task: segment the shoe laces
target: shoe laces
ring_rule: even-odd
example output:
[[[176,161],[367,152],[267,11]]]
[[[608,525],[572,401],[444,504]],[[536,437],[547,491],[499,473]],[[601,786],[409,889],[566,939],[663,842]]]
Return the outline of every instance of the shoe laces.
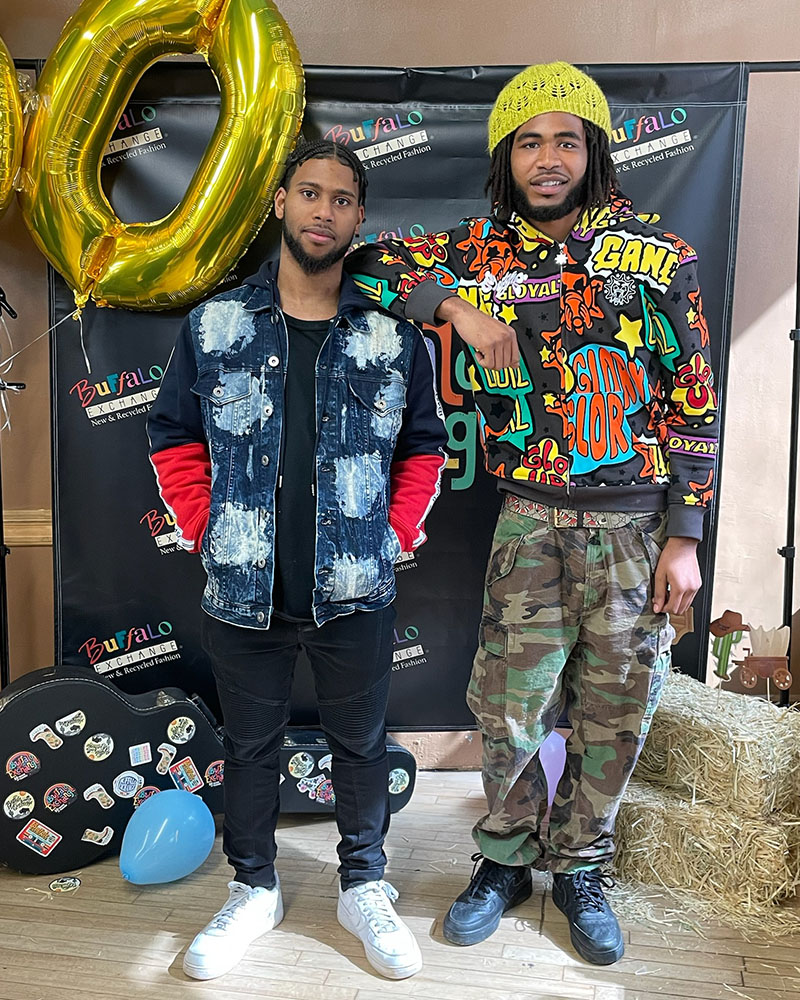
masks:
[[[473,862],[473,870],[468,891],[471,898],[484,900],[493,892],[497,892],[504,889],[516,873],[516,869],[497,863],[477,852],[470,857]]]
[[[397,917],[391,904],[399,898],[399,893],[391,884],[384,880],[377,880],[372,882],[362,884],[355,887],[354,899],[358,908],[374,932],[379,934],[391,932],[398,929]]]
[[[252,898],[252,887],[234,881],[228,884],[230,895],[228,900],[220,910],[214,916],[209,925],[209,930],[215,930],[224,931],[239,918],[247,902]]]
[[[583,909],[603,910],[607,904],[603,890],[612,888],[617,884],[611,876],[596,869],[579,871],[569,876],[574,886],[576,904]]]

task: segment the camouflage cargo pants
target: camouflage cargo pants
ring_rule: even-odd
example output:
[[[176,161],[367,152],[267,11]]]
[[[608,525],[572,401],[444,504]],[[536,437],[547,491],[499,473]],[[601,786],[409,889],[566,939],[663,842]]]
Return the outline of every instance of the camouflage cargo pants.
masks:
[[[664,540],[665,514],[648,514],[617,528],[558,528],[510,509],[508,503],[501,510],[488,563],[480,642],[466,699],[483,734],[483,780],[489,810],[472,831],[482,854],[500,863],[541,867],[562,872],[597,866],[612,859],[614,825],[619,804],[647,734],[670,663],[670,646],[674,633],[666,615],[652,613],[652,578]],[[557,723],[565,706],[573,730],[567,742],[567,761],[557,789],[545,838],[540,827],[547,808],[547,781],[538,757],[538,748]]]

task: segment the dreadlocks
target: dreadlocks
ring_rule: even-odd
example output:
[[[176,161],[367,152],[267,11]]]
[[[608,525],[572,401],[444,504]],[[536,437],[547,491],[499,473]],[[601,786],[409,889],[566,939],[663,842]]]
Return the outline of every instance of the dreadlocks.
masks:
[[[582,208],[600,208],[608,204],[618,189],[615,167],[611,157],[608,137],[604,130],[591,122],[583,120],[587,147],[587,165],[584,181],[585,198]],[[493,209],[501,221],[507,221],[513,210],[513,199],[514,183],[511,170],[511,154],[516,130],[498,142],[492,153],[490,170],[484,190],[490,194]]]
[[[365,170],[360,159],[350,150],[340,143],[324,139],[302,144],[295,148],[288,158],[284,174],[280,183],[281,187],[287,188],[292,176],[300,165],[310,159],[335,159],[342,164],[351,168],[357,182],[359,198],[359,205],[364,205],[368,183]]]

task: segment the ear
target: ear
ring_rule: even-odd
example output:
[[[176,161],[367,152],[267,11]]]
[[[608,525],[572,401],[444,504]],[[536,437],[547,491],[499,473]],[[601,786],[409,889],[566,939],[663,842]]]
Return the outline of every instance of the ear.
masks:
[[[276,218],[283,219],[285,212],[286,189],[282,187],[279,187],[274,196],[274,210]]]
[[[365,217],[365,213],[364,206],[360,204],[359,209],[359,215],[358,220],[355,231],[355,235],[359,235],[360,226],[362,225]]]

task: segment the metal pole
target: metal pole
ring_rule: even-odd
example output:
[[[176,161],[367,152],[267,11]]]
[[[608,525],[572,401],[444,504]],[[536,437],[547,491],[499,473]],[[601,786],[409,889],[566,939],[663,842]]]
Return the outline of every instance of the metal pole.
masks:
[[[798,212],[798,231],[796,255],[796,275],[795,328],[789,332],[793,347],[792,392],[790,422],[790,444],[787,513],[786,545],[778,549],[778,553],[784,558],[784,591],[783,624],[789,626],[788,663],[791,668],[794,562],[796,553],[795,544],[795,529],[797,484],[798,430],[800,426],[800,206]],[[789,689],[781,692],[779,701],[782,706],[789,705]]]
[[[8,627],[6,559],[11,550],[5,545],[4,536],[2,486],[2,468],[0,464],[0,689],[4,688],[10,681],[9,631]],[[9,383],[0,378],[0,393],[8,390],[19,391],[25,389],[25,384],[17,382]]]

